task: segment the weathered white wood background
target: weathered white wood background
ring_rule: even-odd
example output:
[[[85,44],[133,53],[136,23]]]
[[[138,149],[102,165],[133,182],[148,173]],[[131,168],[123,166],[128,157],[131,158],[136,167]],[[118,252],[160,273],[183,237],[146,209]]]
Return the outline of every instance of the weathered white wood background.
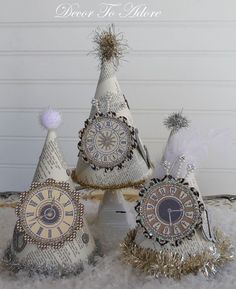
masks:
[[[130,103],[134,118],[144,141],[147,145],[154,161],[160,154],[168,134],[162,124],[163,119],[171,112],[184,108],[185,113],[192,119],[192,124],[203,129],[220,128],[228,128],[232,129],[234,145],[230,150],[231,157],[227,157],[212,148],[208,159],[203,163],[198,175],[199,184],[204,194],[236,193],[236,0],[185,0],[133,1],[134,4],[146,3],[150,10],[161,10],[162,14],[157,19],[121,18],[117,16],[109,18],[54,18],[56,7],[64,1],[50,0],[10,0],[6,1],[0,0],[0,11],[0,191],[9,190],[23,190],[29,187],[44,140],[45,132],[40,126],[37,119],[40,112],[49,105],[62,110],[64,122],[58,132],[65,157],[71,167],[76,166],[78,133],[89,113],[91,98],[93,97],[99,72],[96,59],[87,53],[92,48],[91,33],[98,25],[102,26],[114,22],[118,30],[124,32],[129,42],[131,50],[119,70],[118,77],[123,90]],[[98,10],[100,2],[80,0],[81,10]],[[108,3],[126,3],[112,0]]]

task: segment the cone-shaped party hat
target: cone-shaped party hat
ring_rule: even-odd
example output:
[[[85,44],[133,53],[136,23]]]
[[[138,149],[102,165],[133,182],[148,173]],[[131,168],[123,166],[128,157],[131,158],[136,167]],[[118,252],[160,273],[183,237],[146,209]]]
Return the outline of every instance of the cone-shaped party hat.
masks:
[[[61,181],[68,182],[72,184],[70,175],[70,171],[65,161],[60,149],[57,138],[56,130],[60,125],[62,120],[59,112],[52,109],[45,110],[40,116],[40,122],[43,127],[47,130],[47,134],[46,138],[39,160],[33,179],[33,182],[41,182],[49,178],[53,178],[53,179]]]
[[[128,263],[150,275],[157,277],[171,277],[179,280],[185,274],[202,272],[207,276],[216,273],[223,264],[232,259],[231,245],[229,240],[220,232],[212,227],[206,206],[203,202],[201,194],[194,175],[194,161],[196,158],[196,152],[194,157],[194,151],[204,150],[205,144],[202,140],[197,140],[195,135],[180,129],[188,126],[188,121],[179,113],[170,116],[164,123],[172,130],[166,146],[161,166],[158,170],[158,176],[150,181],[140,192],[140,199],[136,207],[138,224],[137,228],[129,232],[122,245],[123,260]],[[191,135],[192,139],[188,136]]]
[[[55,111],[49,110],[42,114],[41,119],[43,126],[48,128],[49,130],[45,143],[34,178],[29,191],[22,193],[16,209],[17,219],[12,241],[5,254],[4,261],[7,267],[14,271],[23,270],[33,273],[40,273],[58,276],[63,276],[69,274],[75,274],[83,270],[83,264],[91,262],[93,258],[96,248],[93,237],[89,230],[87,223],[83,214],[83,206],[79,200],[79,193],[70,187],[71,182],[67,173],[67,168],[57,144],[55,129],[61,120],[59,113]]]
[[[100,60],[101,64],[101,70],[94,99],[92,101],[92,106],[89,118],[86,120],[84,129],[80,130],[80,136],[81,140],[78,145],[79,149],[79,157],[77,165],[73,175],[73,180],[85,187],[90,187],[102,189],[114,189],[127,187],[139,184],[143,182],[150,176],[152,169],[147,150],[140,140],[137,129],[135,128],[128,103],[122,92],[116,77],[116,73],[120,60],[126,47],[121,33],[116,34],[112,25],[108,30],[96,31],[94,40],[96,45],[95,52]]]

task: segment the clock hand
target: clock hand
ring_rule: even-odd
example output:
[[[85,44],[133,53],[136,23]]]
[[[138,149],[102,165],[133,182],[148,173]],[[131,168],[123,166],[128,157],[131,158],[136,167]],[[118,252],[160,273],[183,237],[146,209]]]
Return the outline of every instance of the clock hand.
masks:
[[[42,219],[43,215],[39,215],[34,218],[30,220],[31,222],[39,219]]]
[[[173,212],[182,212],[183,210],[184,209],[174,210],[170,209],[171,214]]]
[[[174,225],[172,224],[171,213],[172,211],[169,207],[168,212],[168,213],[170,225],[170,226]]]
[[[55,197],[54,196],[50,204],[50,207],[51,209],[54,204],[55,202]]]

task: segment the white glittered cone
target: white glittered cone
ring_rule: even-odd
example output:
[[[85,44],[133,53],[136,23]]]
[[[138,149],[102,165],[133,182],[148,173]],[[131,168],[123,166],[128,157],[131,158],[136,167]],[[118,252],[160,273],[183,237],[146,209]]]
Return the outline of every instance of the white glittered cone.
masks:
[[[180,178],[185,179],[189,186],[194,188],[199,194],[199,199],[203,204],[203,199],[198,185],[196,180],[194,171],[188,171],[188,166],[194,167],[191,161],[196,160],[196,157],[190,156],[190,152],[194,152],[196,151],[195,146],[196,140],[189,140],[187,135],[185,140],[183,133],[182,139],[178,134],[182,131],[185,130],[188,125],[188,121],[180,114],[173,114],[166,120],[172,123],[174,117],[174,123],[178,125],[173,127],[167,142],[162,159],[162,163],[160,167],[157,168],[157,174],[159,179],[162,179],[166,173],[164,168],[163,161],[169,163],[170,174],[175,178]],[[158,250],[163,250],[170,251],[174,253],[178,253],[186,259],[190,254],[196,255],[205,252],[215,252],[216,248],[214,242],[214,238],[208,214],[205,211],[202,216],[203,225],[202,229],[197,229],[191,240],[185,239],[182,242],[178,247],[174,247],[169,244],[162,246],[155,241],[147,240],[141,241],[141,237],[142,233],[138,232],[137,236],[138,242],[142,247],[146,247]],[[178,148],[174,147],[179,144]],[[203,142],[201,138],[201,146]],[[192,146],[195,148],[192,151]]]
[[[196,226],[194,232],[186,238],[182,238],[178,240],[173,244],[157,239],[153,235],[153,231],[148,232],[143,221],[148,218],[147,207],[140,208],[140,202],[136,208],[138,214],[137,221],[140,225],[128,233],[122,245],[122,255],[124,262],[128,263],[149,275],[157,277],[171,277],[175,279],[179,279],[183,276],[188,274],[202,272],[206,277],[216,273],[220,267],[233,258],[231,243],[229,239],[213,226],[209,217],[206,206],[203,206],[203,200],[194,173],[192,161],[198,159],[195,157],[205,150],[205,142],[198,141],[194,133],[192,139],[184,138],[182,134],[176,139],[177,130],[188,126],[187,120],[180,114],[174,114],[166,120],[167,126],[173,128],[166,146],[162,160],[162,166],[158,167],[156,175],[158,178],[152,180],[144,189],[144,193],[140,193],[141,198],[145,198],[148,189],[152,190],[149,186],[156,183],[168,186],[175,182],[190,186],[192,192],[197,196],[199,195],[197,202],[201,208],[201,215],[200,226]],[[153,216],[161,213],[158,210]],[[140,218],[140,209],[143,215]],[[149,197],[154,201],[156,198]],[[159,195],[160,198],[165,199],[164,197]],[[152,229],[155,231],[154,224]],[[191,155],[191,152],[196,155]],[[153,197],[155,196],[153,191]]]
[[[83,227],[77,231],[76,238],[71,241],[66,241],[63,247],[57,249],[50,247],[46,249],[41,249],[35,244],[26,242],[24,238],[24,233],[20,233],[16,226],[15,228],[12,241],[10,246],[7,250],[5,256],[5,261],[9,268],[16,271],[20,269],[28,271],[58,276],[70,274],[75,274],[81,271],[83,268],[84,263],[89,263],[93,261],[93,257],[97,250],[94,239],[89,229],[86,219],[83,216]],[[49,178],[59,182],[65,182],[71,185],[72,181],[68,169],[58,145],[55,129],[55,123],[50,123],[50,125],[43,123],[44,127],[49,129],[39,162],[35,173],[33,182],[43,183]],[[48,114],[54,116],[57,120],[56,122],[58,127],[60,117],[56,111],[49,110],[44,113],[44,116]]]

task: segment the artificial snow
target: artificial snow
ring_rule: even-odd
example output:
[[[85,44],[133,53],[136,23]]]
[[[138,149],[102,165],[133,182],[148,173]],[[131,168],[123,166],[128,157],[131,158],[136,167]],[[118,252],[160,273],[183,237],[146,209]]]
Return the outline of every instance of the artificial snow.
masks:
[[[83,289],[153,289],[176,289],[180,288],[193,289],[236,289],[236,262],[234,261],[225,266],[213,279],[207,279],[201,274],[196,276],[192,275],[184,277],[179,281],[164,278],[160,280],[149,277],[120,262],[120,258],[119,245],[113,242],[113,249],[100,241],[105,249],[104,257],[97,257],[97,262],[95,266],[87,266],[81,274],[75,277],[59,279],[55,279],[48,277],[36,276],[29,278],[26,273],[20,272],[17,275],[9,272],[0,272],[0,289],[30,289],[37,288],[50,289],[54,288],[61,289],[70,289],[74,288]],[[236,247],[236,228],[235,224],[236,216],[236,211],[225,207],[210,207],[213,221],[227,234],[231,237],[234,246]],[[2,254],[12,236],[16,218],[14,213],[14,209],[8,208],[0,208],[0,222],[1,226],[0,243],[0,253]],[[97,206],[97,202],[85,201],[88,221],[92,224],[96,218]],[[91,230],[98,236],[97,228],[91,226]]]

